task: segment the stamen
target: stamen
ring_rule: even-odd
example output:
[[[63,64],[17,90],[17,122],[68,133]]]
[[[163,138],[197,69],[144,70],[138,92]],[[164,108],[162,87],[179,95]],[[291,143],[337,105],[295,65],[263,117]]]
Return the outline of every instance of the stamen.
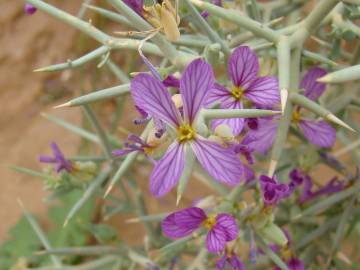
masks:
[[[243,95],[244,91],[241,86],[237,87],[233,87],[231,91],[231,93],[235,100],[240,101]]]
[[[186,124],[181,126],[178,128],[178,141],[181,142],[185,142],[191,140],[193,140],[195,138],[196,132],[190,125]]]
[[[298,122],[302,119],[301,118],[300,112],[296,111],[294,111],[292,115],[292,119],[294,122]]]
[[[204,226],[209,230],[211,230],[216,224],[216,215],[210,215],[203,223]]]

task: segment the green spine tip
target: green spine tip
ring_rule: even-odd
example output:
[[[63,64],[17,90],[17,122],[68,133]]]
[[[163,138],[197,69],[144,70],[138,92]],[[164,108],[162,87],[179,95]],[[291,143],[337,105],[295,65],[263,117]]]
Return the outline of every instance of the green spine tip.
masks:
[[[281,106],[282,114],[285,110],[286,105],[288,98],[288,90],[284,88],[280,90]]]
[[[132,223],[139,223],[140,222],[140,218],[136,217],[138,218],[133,218],[125,220],[125,223],[131,224]]]
[[[35,69],[32,71],[37,73],[38,72],[42,72],[46,71],[46,68],[37,68],[39,69]]]
[[[326,75],[317,79],[317,82],[326,83],[330,83],[331,81],[331,75],[329,74]]]
[[[274,175],[278,162],[277,160],[271,160],[270,163],[268,172],[268,176],[271,177]]]
[[[343,121],[337,117],[333,114],[328,114],[325,118],[330,121],[339,125],[353,132],[356,132],[356,130],[355,130]]]
[[[110,185],[106,190],[106,192],[105,192],[103,197],[104,199],[108,196],[112,189],[113,189],[114,185]]]
[[[177,194],[176,205],[177,206],[178,206],[181,200],[182,196],[182,194]]]
[[[66,107],[71,107],[71,102],[67,102],[53,107],[55,109]]]

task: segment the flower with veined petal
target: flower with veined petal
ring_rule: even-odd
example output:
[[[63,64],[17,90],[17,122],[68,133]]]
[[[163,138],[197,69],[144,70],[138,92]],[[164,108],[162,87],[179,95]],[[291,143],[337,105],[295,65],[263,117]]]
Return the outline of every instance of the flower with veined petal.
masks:
[[[220,102],[220,107],[226,109],[239,109],[243,108],[243,101],[246,99],[258,106],[268,107],[272,107],[280,102],[280,98],[277,78],[270,76],[258,77],[259,67],[258,56],[248,46],[241,46],[236,48],[229,59],[228,66],[228,76],[232,79],[232,86],[230,90],[224,86],[216,83],[207,101],[207,106],[216,102]],[[213,128],[221,124],[227,124],[232,128],[234,135],[238,135],[243,130],[245,121],[244,118],[231,118],[229,119],[222,119],[214,120],[212,123]]]
[[[224,147],[218,143],[209,140],[201,136],[196,129],[196,118],[206,99],[208,94],[214,83],[214,75],[211,67],[205,60],[197,59],[189,64],[181,77],[179,91],[182,98],[183,117],[173,102],[170,94],[161,82],[148,74],[144,73],[137,75],[131,82],[131,93],[136,105],[153,117],[161,120],[174,130],[177,138],[169,147],[167,151],[164,155],[156,164],[150,176],[150,190],[154,196],[162,196],[171,190],[177,183],[185,167],[185,146],[189,145],[200,163],[207,172],[215,179],[223,183],[230,185],[234,185],[240,182],[244,177],[244,172],[242,164],[236,154],[232,149]]]
[[[65,158],[63,154],[58,146],[55,142],[51,142],[50,146],[52,150],[53,154],[53,157],[50,156],[42,155],[39,157],[39,161],[43,163],[48,163],[55,164],[55,171],[58,173],[64,170],[70,173],[73,171],[73,166],[71,162]]]
[[[184,237],[192,233],[203,226],[208,232],[206,238],[206,245],[209,252],[216,253],[223,251],[227,242],[234,240],[238,234],[238,227],[235,219],[229,214],[222,213],[215,215],[207,215],[201,208],[195,207],[191,207],[173,213],[164,218],[161,224],[163,232],[167,237],[175,239]]]

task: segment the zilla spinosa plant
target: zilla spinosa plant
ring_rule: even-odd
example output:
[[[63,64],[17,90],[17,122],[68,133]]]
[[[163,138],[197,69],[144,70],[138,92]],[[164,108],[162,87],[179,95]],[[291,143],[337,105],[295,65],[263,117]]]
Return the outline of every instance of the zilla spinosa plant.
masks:
[[[46,269],[348,269],[359,269],[358,255],[342,249],[342,243],[348,243],[357,251],[358,243],[350,239],[359,236],[359,166],[359,114],[360,46],[360,28],[356,20],[360,14],[360,2],[356,0],[332,0],[306,1],[302,0],[242,1],[182,0],[178,1],[108,0],[97,6],[86,0],[78,16],[71,15],[54,6],[52,1],[25,0],[24,13],[35,17],[42,12],[58,19],[98,42],[100,46],[77,59],[37,69],[36,72],[55,72],[79,68],[100,58],[99,68],[107,68],[116,75],[121,84],[82,95],[56,107],[62,109],[81,106],[94,131],[87,130],[50,115],[45,116],[50,120],[100,147],[104,153],[100,156],[68,157],[55,142],[51,143],[52,155],[42,155],[39,160],[45,167],[42,173],[15,166],[18,171],[42,178],[54,198],[78,188],[83,194],[73,206],[63,221],[65,225],[77,218],[78,213],[87,202],[96,198],[102,209],[93,223],[87,225],[97,240],[87,241],[94,245],[53,247],[33,217],[24,208],[24,213],[42,243],[40,255],[49,257]],[[92,104],[112,99],[122,100],[131,95],[137,117],[125,126],[138,125],[144,131],[136,135],[120,127],[129,137],[123,141],[99,120]],[[111,227],[101,223],[110,217],[124,213],[136,214],[126,223],[141,223],[145,229],[142,245],[135,245],[116,238],[104,243],[101,236],[111,233]],[[132,51],[138,56],[131,61],[144,64],[145,71],[136,70],[129,75],[110,58],[117,51]],[[123,31],[110,34],[84,18],[89,10],[115,24]],[[147,201],[163,200],[164,195],[176,192],[176,198],[168,196],[165,204],[166,212],[149,212]],[[145,169],[149,188],[141,188],[133,173]],[[182,199],[197,192],[200,186],[202,196],[189,204]],[[117,116],[126,113],[122,102],[117,102]],[[16,264],[31,269],[31,259]],[[315,174],[319,166],[328,173]]]

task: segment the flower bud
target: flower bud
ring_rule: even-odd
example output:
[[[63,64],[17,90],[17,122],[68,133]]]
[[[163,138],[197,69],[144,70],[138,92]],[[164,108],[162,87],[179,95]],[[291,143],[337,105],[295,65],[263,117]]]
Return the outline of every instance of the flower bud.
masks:
[[[288,241],[288,240],[285,234],[282,229],[277,226],[277,225],[273,223],[270,223],[268,224],[259,230],[257,231],[261,237],[262,237],[269,243],[273,243],[279,245],[283,247],[283,246],[287,245]]]
[[[183,103],[182,99],[181,94],[176,94],[172,96],[172,100],[176,107],[176,108],[180,109],[179,108],[183,107]]]
[[[234,137],[233,133],[231,129],[228,125],[224,124],[221,124],[216,127],[214,132],[216,136],[220,137],[221,138],[225,141],[231,141],[235,138]]]

